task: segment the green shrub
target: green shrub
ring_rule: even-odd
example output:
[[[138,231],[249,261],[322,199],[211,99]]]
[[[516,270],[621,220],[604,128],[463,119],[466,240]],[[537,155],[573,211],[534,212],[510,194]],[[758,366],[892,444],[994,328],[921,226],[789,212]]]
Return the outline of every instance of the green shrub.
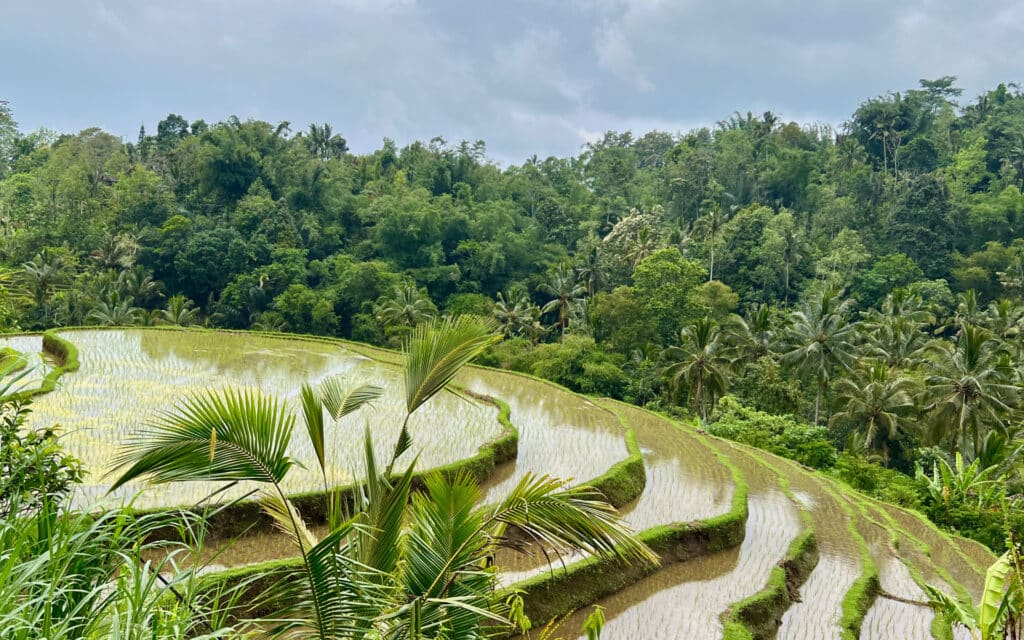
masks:
[[[886,468],[848,452],[844,452],[838,456],[831,473],[857,490],[886,502],[910,508],[918,508],[920,504],[920,486],[913,479],[895,470]]]
[[[562,343],[541,345],[531,353],[533,361],[530,373],[565,386],[575,391],[621,399],[630,380],[619,366],[618,360],[598,347],[591,338],[570,336]]]
[[[717,406],[708,429],[711,434],[760,448],[815,468],[827,468],[832,466],[836,459],[836,450],[830,442],[826,428],[798,423],[791,415],[773,415],[743,405],[733,396],[724,396]]]
[[[6,517],[10,512],[31,513],[39,509],[45,501],[60,503],[76,483],[80,481],[82,472],[78,461],[63,449],[53,429],[26,429],[24,423],[29,413],[30,400],[7,399],[0,406],[0,517]]]

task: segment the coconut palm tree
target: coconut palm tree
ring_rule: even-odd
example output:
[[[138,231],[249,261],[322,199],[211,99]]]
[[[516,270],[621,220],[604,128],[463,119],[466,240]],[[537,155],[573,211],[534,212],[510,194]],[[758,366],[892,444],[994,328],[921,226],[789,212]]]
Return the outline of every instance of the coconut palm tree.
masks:
[[[898,437],[905,418],[912,413],[916,405],[914,401],[914,386],[912,380],[898,373],[894,373],[884,362],[876,361],[854,372],[851,376],[838,378],[833,389],[838,401],[838,411],[832,415],[830,423],[847,422],[852,423],[861,435],[866,446],[873,451],[881,448],[884,461],[888,464],[890,443]]]
[[[529,298],[523,291],[516,291],[505,295],[500,292],[498,293],[494,311],[494,315],[498,322],[504,336],[511,337],[522,335],[537,336],[541,328],[539,321],[541,310]]]
[[[44,251],[38,254],[30,261],[22,265],[26,282],[35,300],[37,306],[42,307],[53,292],[67,285],[70,280],[66,272],[64,260],[61,256]]]
[[[961,451],[971,460],[978,454],[986,432],[990,430],[1005,431],[1005,422],[1019,394],[1019,389],[1015,383],[1015,374],[1009,354],[999,340],[988,330],[968,323],[962,326],[955,342],[944,341],[932,344],[926,366],[927,374],[928,409],[931,413],[933,439],[949,438],[950,452]]]
[[[138,324],[143,310],[132,305],[130,299],[123,300],[115,293],[107,300],[99,300],[86,317],[86,321],[104,326],[128,326]]]
[[[572,269],[565,265],[560,265],[555,271],[550,282],[539,285],[537,289],[542,293],[552,296],[551,300],[543,306],[542,313],[558,312],[558,323],[561,333],[561,339],[564,343],[565,332],[571,313],[571,307],[582,302],[582,296],[585,290],[576,278]]]
[[[395,326],[414,327],[433,318],[436,314],[436,308],[426,295],[413,285],[396,286],[390,296],[377,306],[377,318],[386,326],[394,327]]]
[[[662,352],[662,360],[667,363],[664,370],[668,376],[674,393],[678,393],[681,388],[685,388],[688,398],[692,400],[695,411],[706,421],[718,398],[727,392],[727,371],[730,364],[720,330],[715,322],[706,316],[680,331],[680,345],[669,347]]]
[[[199,312],[192,301],[182,294],[177,294],[168,299],[165,309],[159,310],[157,318],[159,323],[180,326],[189,326],[195,323]]]
[[[497,548],[522,544],[521,536],[598,555],[616,555],[632,561],[656,562],[656,556],[633,537],[611,508],[591,487],[566,488],[560,480],[529,474],[503,499],[489,506],[479,506],[481,493],[476,481],[464,473],[427,475],[422,491],[413,491],[414,462],[398,475],[391,473],[393,462],[412,445],[404,427],[390,464],[382,471],[375,455],[368,426],[364,439],[365,473],[348,514],[333,501],[326,487],[329,533],[321,538],[308,529],[281,485],[295,461],[287,455],[296,419],[279,401],[256,392],[227,391],[193,396],[153,423],[118,462],[127,467],[113,487],[143,476],[157,482],[198,480],[253,481],[265,486],[260,502],[301,553],[301,568],[278,580],[276,601],[286,603],[275,619],[284,621],[272,630],[277,637],[292,634],[320,639],[377,637],[402,638],[447,637],[473,639],[488,637],[488,626],[512,624],[512,612],[497,591],[496,572],[489,562]],[[405,345],[406,419],[450,382],[460,368],[498,338],[492,324],[461,316],[417,326]],[[333,391],[302,386],[300,414],[323,475],[328,454],[325,419],[355,411],[377,397],[382,390],[364,387],[348,393],[339,381]],[[517,543],[507,534],[515,528]]]
[[[930,324],[934,324],[935,316],[926,310],[920,297],[904,289],[896,289],[886,297],[880,310],[873,309],[868,312],[861,326],[865,341],[864,349],[870,356],[883,360],[891,367],[906,369],[922,361],[929,338],[924,329]]]
[[[597,289],[602,285],[606,277],[604,267],[596,246],[594,246],[587,253],[582,263],[575,268],[579,279],[586,287],[588,297],[593,297],[596,293]]]
[[[827,286],[814,291],[800,309],[789,314],[791,322],[787,332],[788,351],[782,355],[782,362],[812,376],[817,384],[814,417],[814,424],[819,424],[821,400],[828,383],[836,369],[847,369],[854,358],[854,340],[857,326],[850,322],[851,299],[841,299],[841,291]]]
[[[771,354],[778,337],[778,321],[775,311],[769,304],[752,304],[744,317],[733,313],[723,329],[725,333],[725,339],[729,344],[736,363],[741,364],[755,361],[760,358]]]

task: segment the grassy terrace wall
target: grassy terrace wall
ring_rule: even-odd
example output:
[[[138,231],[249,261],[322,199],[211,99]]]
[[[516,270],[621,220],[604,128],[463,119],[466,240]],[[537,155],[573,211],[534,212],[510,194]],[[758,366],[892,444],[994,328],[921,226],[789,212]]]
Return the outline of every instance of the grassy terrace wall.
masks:
[[[526,615],[537,624],[562,616],[619,591],[658,570],[659,566],[635,563],[627,564],[615,558],[589,557],[562,568],[536,575],[509,588],[522,593]],[[730,470],[735,489],[730,510],[724,514],[703,521],[666,525],[645,530],[637,536],[658,555],[663,566],[730,548],[740,544],[744,538],[748,509],[747,505],[748,485],[740,470],[715,448],[708,446],[709,450]],[[700,439],[706,443],[706,438],[697,434]]]
[[[65,373],[76,371],[79,367],[78,351],[73,343],[57,335],[52,331],[48,331],[41,334],[42,338],[42,352],[50,357],[55,365],[41,380],[39,387],[23,390],[6,396],[10,399],[24,400],[39,395],[51,392],[55,389],[58,381]],[[18,354],[11,349],[6,349],[3,353],[3,357],[21,357],[25,363],[17,369],[22,369],[27,365],[27,361],[22,354]]]
[[[724,629],[723,640],[771,640],[775,637],[784,613],[799,596],[798,591],[816,566],[819,559],[818,545],[814,523],[809,511],[796,500],[788,481],[779,468],[770,462],[771,454],[758,450],[752,450],[749,454],[774,472],[783,491],[797,507],[802,525],[801,533],[792,540],[784,557],[770,573],[766,586],[756,593],[732,605],[721,617]]]

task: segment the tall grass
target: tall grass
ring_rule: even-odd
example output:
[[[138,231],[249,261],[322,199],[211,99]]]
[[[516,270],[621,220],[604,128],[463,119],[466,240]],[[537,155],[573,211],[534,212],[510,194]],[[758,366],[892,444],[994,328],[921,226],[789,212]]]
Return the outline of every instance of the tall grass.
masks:
[[[241,638],[245,633],[224,623],[235,604],[232,592],[199,595],[197,581],[198,568],[184,569],[177,561],[188,549],[203,545],[202,517],[187,513],[136,515],[124,509],[95,512],[69,511],[49,502],[30,516],[18,515],[16,509],[0,522],[0,638],[7,640],[115,639],[124,640],[195,638]],[[153,535],[169,526],[177,527],[188,543],[151,542]]]

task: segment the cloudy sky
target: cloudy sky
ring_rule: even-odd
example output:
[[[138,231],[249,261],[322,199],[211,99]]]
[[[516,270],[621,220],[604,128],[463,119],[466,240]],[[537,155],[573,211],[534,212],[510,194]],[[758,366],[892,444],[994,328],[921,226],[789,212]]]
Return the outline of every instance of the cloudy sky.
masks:
[[[605,130],[683,130],[716,122],[734,112],[774,110],[790,121],[842,123],[863,98],[915,86],[919,78],[957,75],[968,98],[1002,81],[1024,81],[1024,2],[1007,0],[522,0],[431,1],[421,0],[0,0],[0,98],[9,100],[23,131],[45,126],[66,132],[96,125],[133,140],[141,123],[151,131],[167,112],[214,122],[233,114],[276,122],[288,119],[296,130],[314,121],[332,123],[356,152],[374,149],[385,136],[404,143],[416,138],[485,139],[492,158],[517,163],[529,155],[570,154]]]

